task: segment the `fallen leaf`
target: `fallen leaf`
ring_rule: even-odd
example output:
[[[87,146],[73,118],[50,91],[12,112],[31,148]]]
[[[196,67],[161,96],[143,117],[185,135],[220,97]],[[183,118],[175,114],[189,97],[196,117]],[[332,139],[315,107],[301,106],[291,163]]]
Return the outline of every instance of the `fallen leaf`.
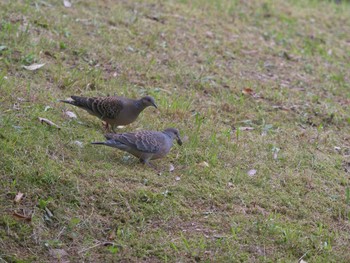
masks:
[[[49,51],[45,51],[44,53],[45,55],[56,59],[58,57],[54,54],[53,54]]]
[[[164,19],[162,18],[158,15],[146,15],[145,17],[152,20],[162,23],[164,23]]]
[[[248,176],[254,176],[256,174],[257,170],[253,169],[252,169],[247,172]]]
[[[204,167],[209,167],[209,164],[207,162],[203,161],[204,162],[199,163],[199,166]]]
[[[280,105],[273,105],[272,108],[275,109],[279,109],[285,111],[290,111],[290,109],[284,106]]]
[[[262,132],[261,134],[262,136],[266,136],[267,135],[269,131],[273,129],[273,125],[271,124],[267,124],[262,128]]]
[[[251,96],[256,99],[259,99],[264,98],[259,94],[255,93],[253,89],[246,87],[248,88],[244,88],[242,91],[242,94],[249,96]]]
[[[180,181],[181,177],[177,176],[175,179],[176,181]]]
[[[213,237],[217,239],[222,239],[227,238],[227,236],[216,234],[214,234]]]
[[[78,146],[78,147],[83,148],[83,143],[77,140],[76,139],[73,143]]]
[[[285,50],[283,53],[283,57],[288,60],[292,60],[292,58]]]
[[[280,150],[281,149],[277,147],[273,147],[272,151],[273,153],[273,158],[275,161],[278,157],[278,153]]]
[[[342,165],[345,171],[345,172],[350,173],[350,162],[343,162],[343,165]]]
[[[43,218],[46,222],[47,223],[51,223],[52,221],[53,216],[54,216],[52,212],[46,207],[45,206]]]
[[[242,91],[243,94],[246,95],[253,95],[256,93],[252,90],[254,89],[248,88],[244,88]]]
[[[66,0],[64,0],[63,3],[65,7],[70,8],[72,5],[70,1]]]
[[[207,37],[210,38],[214,38],[214,36],[213,32],[209,31],[207,31],[206,34]]]
[[[174,167],[171,163],[169,166],[169,172],[173,172],[175,168]]]
[[[69,111],[65,111],[64,113],[67,117],[72,118],[77,118],[77,115],[73,112]]]
[[[46,106],[44,110],[45,112],[52,108],[53,107],[47,106]]]
[[[45,211],[46,213],[50,218],[53,217],[53,213],[46,207],[45,206]]]
[[[256,50],[241,50],[241,54],[242,53],[246,55],[253,55],[258,53],[258,51]]]
[[[64,249],[50,249],[49,252],[50,256],[51,256],[56,259],[61,260],[69,255],[68,254]],[[65,262],[67,262],[66,260]]]
[[[167,189],[163,192],[161,193],[165,196],[167,196],[171,195],[171,192]]]
[[[133,47],[129,46],[125,49],[130,52],[135,52],[135,49]]]
[[[116,244],[112,242],[103,242],[102,245],[105,246],[113,246]]]
[[[29,66],[24,66],[22,67],[28,70],[33,71],[34,71],[38,69],[39,69],[45,65],[45,63],[41,64],[37,64],[35,63]]]
[[[339,152],[341,151],[341,147],[338,146],[334,146],[334,149]]]
[[[23,193],[19,192],[18,192],[15,197],[14,201],[15,203],[19,203],[23,197],[25,195]]]
[[[15,217],[18,219],[28,221],[28,222],[31,221],[32,217],[31,219],[31,216],[28,216],[20,214],[16,212],[14,212],[13,215]]]
[[[108,237],[109,240],[114,240],[116,238],[116,234],[114,230],[112,231],[111,232]]]
[[[238,129],[241,131],[247,131],[254,130],[254,128],[252,127],[239,127]]]
[[[60,127],[51,121],[45,118],[43,118],[39,117],[39,120],[42,124],[45,123],[50,126],[53,126],[57,128],[57,129],[61,129]]]
[[[20,109],[20,104],[16,103],[13,104],[13,109],[16,110],[20,110],[21,108]]]

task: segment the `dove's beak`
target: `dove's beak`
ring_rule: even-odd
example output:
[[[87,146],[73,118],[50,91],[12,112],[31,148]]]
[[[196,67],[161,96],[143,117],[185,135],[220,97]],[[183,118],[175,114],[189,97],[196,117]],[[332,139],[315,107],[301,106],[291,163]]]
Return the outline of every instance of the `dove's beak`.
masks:
[[[177,141],[178,145],[182,146],[180,145],[182,145],[182,141],[180,137],[177,137]]]

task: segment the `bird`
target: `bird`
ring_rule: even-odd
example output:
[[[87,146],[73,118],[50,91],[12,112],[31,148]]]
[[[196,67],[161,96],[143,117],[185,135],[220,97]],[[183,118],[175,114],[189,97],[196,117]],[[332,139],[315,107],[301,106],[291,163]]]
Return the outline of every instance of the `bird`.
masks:
[[[61,102],[70,104],[76,106],[85,110],[92,115],[96,116],[104,121],[106,130],[111,126],[112,131],[115,131],[113,127],[118,126],[127,125],[135,121],[141,112],[147,107],[152,106],[158,108],[153,97],[149,96],[145,96],[140,99],[132,99],[124,97],[118,96],[96,97],[89,97],[71,96],[71,100],[60,100]]]
[[[122,133],[109,133],[105,135],[106,141],[104,142],[92,142],[92,144],[103,145],[120,149],[120,150],[125,151],[133,155],[139,159],[141,163],[153,166],[149,161],[152,160],[162,158],[167,155],[173,145],[173,140],[176,139],[178,145],[182,146],[182,141],[180,137],[179,131],[175,128],[168,128],[162,131],[150,131],[146,130],[134,132]]]

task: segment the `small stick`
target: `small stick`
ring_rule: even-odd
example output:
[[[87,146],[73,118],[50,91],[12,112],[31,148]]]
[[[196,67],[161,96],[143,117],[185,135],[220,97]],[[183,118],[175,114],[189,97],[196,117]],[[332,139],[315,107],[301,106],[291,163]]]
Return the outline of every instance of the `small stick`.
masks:
[[[39,117],[39,120],[42,124],[45,123],[50,126],[53,126],[60,130],[62,128],[60,127],[51,121],[45,118],[43,118]]]
[[[99,243],[96,244],[87,248],[83,249],[79,251],[78,250],[78,254],[80,254],[94,248],[102,245],[103,244],[99,242]]]
[[[66,227],[64,226],[57,236],[56,239],[58,240],[62,234],[65,230]]]
[[[307,251],[298,259],[298,263],[299,262],[307,255],[308,251]]]
[[[78,254],[80,254],[89,250],[95,248],[99,246],[107,246],[114,245],[114,243],[112,242],[98,242],[98,243],[94,245],[87,248],[83,249],[79,251],[78,250]]]
[[[31,216],[28,216],[17,213],[18,212],[13,212],[13,216],[19,219],[24,220],[30,222],[32,218]]]

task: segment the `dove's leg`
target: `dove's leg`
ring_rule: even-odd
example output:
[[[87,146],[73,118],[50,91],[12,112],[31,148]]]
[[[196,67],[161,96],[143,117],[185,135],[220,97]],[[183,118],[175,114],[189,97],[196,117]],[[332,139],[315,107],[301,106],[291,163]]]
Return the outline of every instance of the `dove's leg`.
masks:
[[[107,131],[109,127],[108,128],[108,123],[104,121],[102,122],[104,130],[106,130]]]
[[[140,159],[140,162],[143,164],[148,166],[152,168],[157,172],[159,173],[160,172],[157,167],[153,164],[149,162],[149,160],[144,159]]]

